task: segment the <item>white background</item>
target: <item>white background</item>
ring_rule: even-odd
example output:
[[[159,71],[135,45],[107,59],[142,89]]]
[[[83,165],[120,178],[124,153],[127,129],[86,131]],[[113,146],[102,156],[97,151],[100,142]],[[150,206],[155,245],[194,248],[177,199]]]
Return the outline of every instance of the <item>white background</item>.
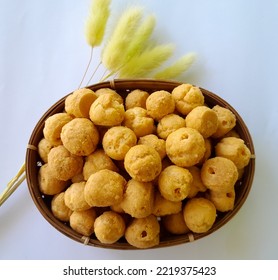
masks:
[[[146,14],[154,13],[157,19],[156,36],[162,42],[175,42],[177,57],[194,50],[198,55],[197,61],[184,77],[183,81],[195,84],[214,92],[229,102],[240,114],[249,128],[256,150],[256,171],[252,189],[245,203],[237,215],[226,225],[210,236],[189,244],[159,249],[128,251],[100,249],[79,244],[57,232],[41,215],[33,203],[25,181],[0,209],[0,259],[250,259],[278,259],[278,244],[277,240],[278,224],[277,213],[278,183],[277,160],[278,150],[277,145],[278,141],[277,122],[278,116],[277,69],[278,61],[277,57],[278,43],[277,33],[278,21],[278,0],[230,0],[224,1],[218,0],[167,0],[163,1],[151,0],[140,0],[134,1],[112,0],[113,17],[129,4],[134,3],[144,7]],[[45,111],[60,98],[77,88],[87,63],[90,50],[84,38],[84,23],[88,13],[89,0],[0,0],[0,192],[4,189],[8,181],[15,175],[25,158],[26,146],[34,126]],[[93,65],[98,65],[100,50],[96,50]],[[92,82],[99,82],[97,75]]]

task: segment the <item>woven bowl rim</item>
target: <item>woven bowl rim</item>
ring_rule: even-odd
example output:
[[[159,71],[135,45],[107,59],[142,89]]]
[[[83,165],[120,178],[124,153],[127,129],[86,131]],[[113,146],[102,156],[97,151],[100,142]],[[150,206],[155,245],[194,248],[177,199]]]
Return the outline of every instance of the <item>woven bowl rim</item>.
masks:
[[[85,237],[71,229],[67,223],[64,223],[55,218],[46,202],[45,196],[40,193],[37,178],[38,170],[41,163],[37,150],[38,141],[43,137],[43,129],[45,120],[53,114],[63,111],[65,99],[71,92],[59,100],[48,109],[42,116],[34,128],[30,137],[27,147],[25,160],[26,164],[26,179],[30,195],[37,208],[44,218],[55,228],[63,234],[80,243],[96,247],[111,249],[139,249],[130,245],[124,241],[120,241],[113,244],[103,244],[93,237]],[[239,182],[241,190],[237,194],[234,209],[225,213],[221,213],[211,229],[205,233],[192,233],[180,235],[173,235],[164,237],[157,246],[151,248],[159,248],[177,245],[187,243],[208,236],[217,230],[222,227],[236,215],[246,200],[250,192],[254,176],[255,168],[255,151],[251,135],[247,127],[239,113],[226,101],[214,93],[201,87],[199,87],[205,97],[205,101],[210,107],[217,104],[223,107],[230,109],[235,115],[237,120],[236,129],[240,136],[251,151],[252,156],[242,178]],[[150,93],[159,90],[173,91],[171,90],[183,82],[163,80],[143,79],[118,79],[94,84],[87,87],[95,91],[102,88],[110,88],[115,90],[125,97],[131,91],[137,89],[147,90]]]

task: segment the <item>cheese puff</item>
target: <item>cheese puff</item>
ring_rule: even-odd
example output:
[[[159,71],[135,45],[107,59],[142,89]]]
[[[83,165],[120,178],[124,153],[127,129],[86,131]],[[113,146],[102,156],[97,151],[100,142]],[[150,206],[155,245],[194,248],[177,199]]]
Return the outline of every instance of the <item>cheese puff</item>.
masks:
[[[89,120],[85,118],[75,118],[63,127],[61,133],[61,139],[64,147],[74,155],[81,156],[87,156],[91,154],[96,148],[99,141],[99,134],[97,129],[93,123]]]
[[[194,108],[198,106],[200,106],[204,104],[204,97],[201,90],[197,87],[190,84],[181,84],[173,89],[172,94],[173,97],[175,101],[175,104],[177,111],[184,115],[186,115]]]
[[[89,118],[89,110],[91,105],[97,97],[97,95],[91,89],[87,88],[82,88],[77,90],[76,90],[71,94],[66,97],[65,102],[65,111],[69,114],[74,116],[75,117],[85,118]]]
[[[52,146],[57,146],[62,144],[62,142],[60,136],[63,126],[69,122],[73,119],[71,116],[66,113],[56,113],[46,119],[44,129],[43,127],[43,132],[44,138],[50,142]]]

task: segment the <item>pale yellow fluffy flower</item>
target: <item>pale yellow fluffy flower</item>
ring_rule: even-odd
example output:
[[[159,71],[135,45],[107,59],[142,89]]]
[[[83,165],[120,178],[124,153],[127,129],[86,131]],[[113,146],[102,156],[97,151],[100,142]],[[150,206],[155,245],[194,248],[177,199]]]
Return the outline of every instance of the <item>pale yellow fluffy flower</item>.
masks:
[[[140,54],[132,58],[120,69],[119,74],[119,78],[140,78],[147,77],[149,73],[155,69],[160,66],[172,55],[174,48],[173,44],[165,44],[163,45],[158,45],[151,48],[147,49]]]
[[[154,75],[154,78],[159,79],[172,79],[177,77],[187,70],[192,64],[195,61],[196,55],[195,53],[188,53],[188,54],[182,57],[178,60],[168,67],[158,72]]]
[[[137,7],[131,7],[124,11],[117,23],[115,28],[107,44],[104,48],[102,54],[102,61],[105,67],[111,71],[117,71],[122,64],[129,45],[142,17],[142,9]]]
[[[85,29],[85,34],[87,42],[91,47],[97,46],[101,44],[104,36],[106,25],[108,19],[110,14],[110,8],[109,8],[111,0],[93,0],[91,6],[89,14],[86,22]]]

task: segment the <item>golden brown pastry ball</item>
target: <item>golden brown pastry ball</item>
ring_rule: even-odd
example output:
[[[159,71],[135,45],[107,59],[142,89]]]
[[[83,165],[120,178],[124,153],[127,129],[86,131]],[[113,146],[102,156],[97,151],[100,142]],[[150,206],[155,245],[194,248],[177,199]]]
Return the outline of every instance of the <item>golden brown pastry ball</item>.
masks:
[[[210,191],[209,194],[209,198],[213,203],[218,211],[222,212],[226,212],[232,210],[233,210],[235,201],[235,191],[233,188],[231,191],[227,192],[220,192]]]
[[[185,119],[180,116],[176,114],[169,114],[160,119],[157,126],[157,133],[160,138],[165,139],[174,131],[180,128],[185,127],[186,123],[185,124]]]
[[[203,183],[201,177],[201,170],[196,166],[192,166],[188,168],[188,169],[191,174],[193,178],[193,179],[188,196],[186,197],[191,198],[196,196],[198,192],[205,192],[207,189],[205,185]]]
[[[162,217],[162,223],[166,230],[171,233],[176,235],[180,234],[184,234],[189,232],[190,231],[186,224],[184,218],[183,213],[182,211],[178,212],[178,213],[165,216]]]
[[[159,223],[154,215],[150,215],[150,216],[143,218],[135,218],[127,227],[125,233],[125,237],[128,243],[133,246],[139,248],[148,248],[153,247],[159,244],[159,239],[160,227]]]
[[[107,211],[102,214],[96,218],[94,225],[94,231],[97,238],[101,243],[106,244],[112,244],[119,240],[123,235],[124,237],[125,229],[125,222],[122,216],[112,211]]]
[[[86,210],[92,207],[86,202],[84,194],[84,190],[86,182],[84,181],[82,182],[74,183],[72,184],[66,189],[64,198],[66,206],[72,210],[73,211],[77,211]]]
[[[118,168],[117,167],[110,157],[106,154],[105,153],[103,149],[97,149],[91,154],[85,158],[85,164],[84,162],[83,172],[84,180],[87,181],[91,174],[103,169],[108,169],[112,171],[118,172]]]
[[[233,113],[233,112],[228,109],[218,105],[216,105],[211,109],[214,110],[216,112],[218,119],[218,126],[216,132],[213,134],[212,135],[213,138],[218,138],[222,137],[231,130],[235,127],[236,123],[236,117]]]
[[[51,209],[54,216],[61,221],[66,222],[68,222],[72,213],[72,210],[68,208],[65,204],[64,197],[65,193],[63,192],[60,193],[55,195],[54,195],[51,201]]]
[[[213,203],[207,199],[203,198],[193,198],[189,200],[188,200],[183,210],[184,219],[186,224],[191,231],[195,233],[203,233],[208,231],[213,225],[215,221],[216,217],[216,209]]]
[[[79,156],[87,156],[93,152],[96,148],[99,141],[99,134],[97,129],[93,123],[89,119],[83,118],[76,118],[63,126],[61,134],[61,139],[63,144],[65,148],[73,154]]]
[[[154,188],[151,182],[140,182],[132,179],[128,181],[125,191],[123,199],[121,203],[121,206],[125,213],[127,213],[133,217],[137,218],[141,218],[149,216],[152,213],[154,200]]]
[[[54,177],[48,163],[47,163],[40,167],[38,174],[38,183],[40,191],[44,194],[49,195],[54,195],[59,193],[64,190],[67,186],[69,182],[62,180],[60,180]]]
[[[42,138],[38,144],[38,151],[40,158],[44,161],[42,162],[47,163],[48,161],[48,155],[50,151],[54,146],[47,140],[44,138]]]
[[[187,197],[190,191],[191,185],[193,181],[193,178],[190,172],[186,169],[175,165],[172,165],[167,167],[160,173],[158,181],[158,187],[161,194],[165,199],[172,201],[181,201]]]
[[[114,99],[121,104],[125,103],[123,102],[123,98],[114,90],[109,88],[101,88],[99,89],[94,93],[98,96],[100,96],[104,94],[112,94]]]
[[[49,169],[54,178],[65,181],[69,180],[78,174],[81,173],[83,166],[83,159],[82,157],[71,154],[64,146],[60,145],[51,149],[48,156],[48,161]]]
[[[204,104],[204,97],[200,89],[197,87],[190,84],[181,84],[173,89],[172,94],[173,98],[174,98],[177,111],[183,114],[183,115],[187,115],[192,109],[198,106],[200,106]]]
[[[76,90],[71,94],[66,97],[65,102],[65,110],[69,115],[73,115],[74,117],[85,118],[89,118],[89,112],[91,104],[94,102],[97,97],[97,96],[93,91],[88,88],[83,88]]]
[[[232,160],[238,169],[241,169],[248,165],[249,161],[250,161],[251,153],[248,147],[247,147],[242,139],[234,137],[225,137],[219,142],[217,144],[215,148],[216,156],[221,156],[229,159]]]
[[[233,188],[238,178],[238,173],[237,168],[234,163],[230,160],[226,158],[222,157],[214,157],[207,160],[203,165],[201,169],[201,177],[204,184],[208,189],[219,192],[230,192]]]
[[[157,151],[153,148],[149,146],[145,145],[136,145],[131,148],[127,153],[124,160],[124,165],[126,170],[131,177],[136,180],[143,182],[149,182],[155,179],[156,176],[160,173],[162,168],[161,159]]]
[[[161,91],[156,91],[154,92],[147,98],[146,103],[146,107],[148,115],[152,117],[153,119],[158,120],[167,115],[174,112],[175,108],[175,102],[170,92],[163,90],[159,90]]]
[[[124,189],[126,184],[126,180],[119,174],[113,171],[107,169],[103,169],[91,175],[86,183],[84,191],[85,199],[90,206],[94,206],[101,207],[110,206],[114,204],[118,204],[122,201],[123,197]]]
[[[180,128],[169,135],[166,140],[166,152],[171,161],[175,164],[182,167],[188,167],[192,166],[196,164],[201,160],[204,155],[205,151],[205,142],[203,137],[197,130],[190,128]]]
[[[180,212],[182,209],[182,202],[180,201],[172,201],[168,200],[163,197],[162,196],[158,190],[155,194],[155,197],[153,209],[153,213],[154,215],[159,217],[162,216],[173,214]]]
[[[125,102],[125,106],[126,110],[130,109],[131,108],[137,107],[141,107],[145,109],[146,109],[146,101],[149,96],[149,93],[145,91],[137,89],[132,91],[126,96]]]
[[[130,109],[126,110],[124,118],[123,125],[133,130],[137,137],[146,136],[144,135],[150,134],[153,132],[154,128],[154,119],[147,115],[147,110],[143,108],[137,107],[135,107]]]
[[[115,99],[115,94],[109,93],[105,93],[101,95],[100,95],[93,103],[90,108],[89,115],[90,115],[90,119],[97,125],[107,126],[111,126],[120,125],[124,118],[124,116],[125,112],[123,104],[119,102],[119,101],[116,97]]]
[[[110,157],[115,160],[123,160],[126,154],[131,147],[135,146],[137,142],[137,138],[135,134],[130,128],[122,126],[115,126],[111,128],[104,134],[104,135],[102,143],[103,148],[106,154]]]
[[[218,118],[216,112],[206,106],[197,106],[191,110],[185,118],[186,126],[187,127],[193,128],[200,132],[203,137],[206,138],[210,137],[212,134],[216,132],[218,125]]]
[[[44,138],[48,140],[51,144],[51,145],[56,146],[61,145],[62,143],[60,136],[62,129],[63,126],[72,120],[72,117],[66,113],[58,113],[51,116],[46,119],[45,124],[43,131]]]
[[[139,144],[148,145],[154,148],[159,154],[162,160],[166,155],[166,147],[165,140],[163,139],[159,139],[156,135],[152,134],[148,134],[150,135],[146,135],[139,138],[138,143]]]
[[[80,211],[75,211],[71,214],[70,219],[70,227],[77,232],[85,236],[89,236],[94,233],[94,223],[97,216],[94,208],[89,208],[91,209]]]

